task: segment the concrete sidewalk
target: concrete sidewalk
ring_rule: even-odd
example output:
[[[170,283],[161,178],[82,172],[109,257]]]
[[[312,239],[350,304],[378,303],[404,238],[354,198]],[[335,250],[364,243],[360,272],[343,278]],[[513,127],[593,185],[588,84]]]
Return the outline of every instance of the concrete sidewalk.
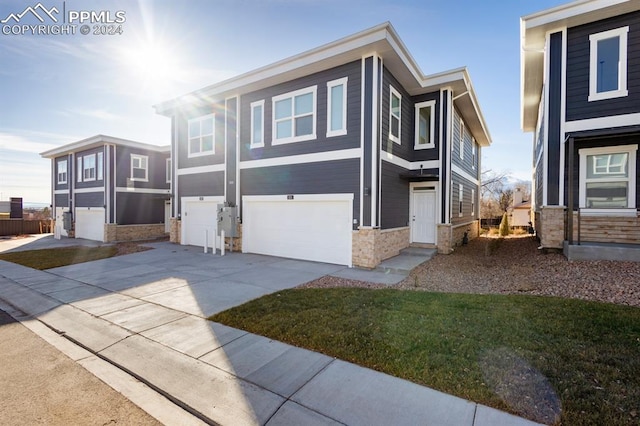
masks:
[[[336,266],[241,254],[222,258],[160,243],[157,250],[45,271],[39,271],[0,261],[0,298],[96,356],[122,369],[207,423],[276,425],[321,424],[373,425],[377,424],[500,425],[534,425],[530,421],[359,366],[208,321],[204,317],[268,293],[298,285],[301,281],[332,273]]]

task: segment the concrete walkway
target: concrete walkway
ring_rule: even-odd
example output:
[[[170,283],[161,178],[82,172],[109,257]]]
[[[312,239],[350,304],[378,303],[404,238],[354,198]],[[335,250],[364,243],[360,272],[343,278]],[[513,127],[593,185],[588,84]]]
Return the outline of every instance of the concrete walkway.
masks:
[[[303,424],[308,425],[323,424],[372,425],[378,424],[496,425],[534,425],[530,421],[362,367],[205,320],[208,316],[257,297],[344,270],[339,266],[236,253],[223,257],[203,253],[193,248],[160,243],[155,250],[44,271],[39,271],[0,261],[0,297],[27,317],[35,319],[97,357],[121,368],[206,423],[278,425]],[[371,274],[386,275],[379,272],[363,271]]]

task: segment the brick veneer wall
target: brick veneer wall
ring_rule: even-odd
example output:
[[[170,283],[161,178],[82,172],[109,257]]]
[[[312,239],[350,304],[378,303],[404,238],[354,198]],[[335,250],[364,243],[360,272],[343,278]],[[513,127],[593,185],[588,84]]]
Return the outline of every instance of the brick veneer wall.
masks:
[[[540,212],[540,218],[537,232],[540,239],[541,247],[545,248],[562,249],[565,235],[565,225],[566,219],[564,206],[543,206]]]
[[[376,243],[379,233],[379,229],[367,228],[361,228],[352,232],[352,262],[354,266],[366,268],[374,268],[380,262],[376,260]]]
[[[390,258],[399,254],[401,250],[409,246],[410,242],[410,227],[403,227],[399,228],[384,230],[380,230],[376,242],[376,259],[378,263],[386,259]]]
[[[181,242],[181,220],[177,218],[171,218],[170,221],[170,242],[180,244]]]
[[[166,235],[165,230],[165,224],[160,224],[123,225],[111,224],[104,224],[104,234],[105,242],[120,241],[132,241],[158,238]]]

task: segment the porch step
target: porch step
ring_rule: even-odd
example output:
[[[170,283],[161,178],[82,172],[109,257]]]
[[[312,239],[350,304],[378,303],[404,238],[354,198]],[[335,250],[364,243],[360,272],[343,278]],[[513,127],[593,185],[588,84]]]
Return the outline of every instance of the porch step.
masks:
[[[374,270],[386,273],[408,275],[411,271],[413,269],[422,263],[434,257],[438,250],[434,248],[424,248],[410,247],[400,251],[400,254],[391,258],[385,260],[378,265]]]

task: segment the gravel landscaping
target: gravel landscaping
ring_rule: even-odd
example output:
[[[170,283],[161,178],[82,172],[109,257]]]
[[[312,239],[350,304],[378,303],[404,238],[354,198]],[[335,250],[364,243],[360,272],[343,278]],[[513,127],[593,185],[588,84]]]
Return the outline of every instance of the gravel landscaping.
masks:
[[[451,255],[439,255],[414,269],[409,277],[393,287],[400,289],[458,293],[497,294],[523,294],[553,296],[599,301],[640,307],[640,262],[586,261],[569,262],[561,253],[543,253],[538,250],[538,244],[534,237],[527,236],[505,238],[481,237],[471,241],[468,245],[457,248]],[[306,284],[302,287],[334,287],[339,286],[381,288],[388,286],[330,277],[324,277]]]

